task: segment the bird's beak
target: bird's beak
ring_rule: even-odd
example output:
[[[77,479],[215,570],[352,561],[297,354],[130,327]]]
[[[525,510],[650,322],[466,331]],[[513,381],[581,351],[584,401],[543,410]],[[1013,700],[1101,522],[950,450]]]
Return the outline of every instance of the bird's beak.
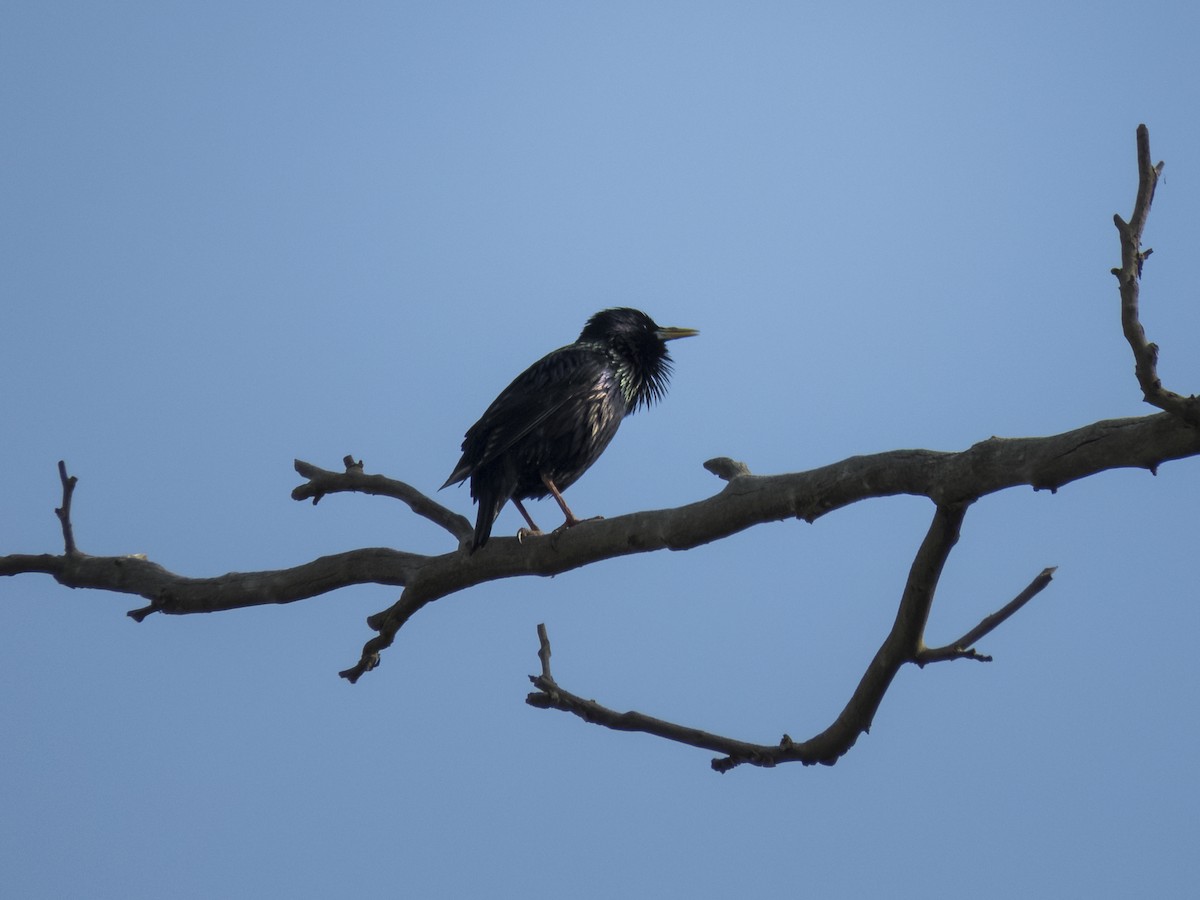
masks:
[[[662,341],[666,341],[694,336],[699,334],[698,330],[689,328],[673,327],[659,327],[654,334]]]

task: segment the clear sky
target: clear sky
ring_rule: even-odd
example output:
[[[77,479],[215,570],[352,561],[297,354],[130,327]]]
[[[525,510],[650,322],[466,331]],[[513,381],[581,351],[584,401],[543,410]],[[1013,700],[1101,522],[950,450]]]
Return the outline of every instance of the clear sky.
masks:
[[[596,309],[628,304],[703,335],[673,346],[677,372],[665,403],[627,422],[606,455],[567,495],[580,516],[691,503],[723,486],[700,463],[727,454],[763,473],[803,470],[858,454],[906,447],[957,450],[990,436],[1048,435],[1100,419],[1145,413],[1118,323],[1116,213],[1129,214],[1135,191],[1134,128],[1144,121],[1166,170],[1147,233],[1144,320],[1169,388],[1200,392],[1200,7],[1193,3],[437,3],[7,3],[0,14],[0,298],[0,552],[59,552],[57,459],[76,473],[75,536],[89,554],[141,553],[183,575],[277,567],[364,545],[443,553],[447,537],[391,500],[340,494],[315,507],[290,500],[295,456],[334,469],[345,455],[432,492],[455,465],[463,432],[516,372],[575,335]],[[0,582],[0,894],[10,897],[647,897],[1186,896],[1196,889],[1200,832],[1196,546],[1200,460],[1094,477],[1050,495],[1025,489],[983,499],[970,513],[935,604],[928,638],[949,641],[1013,596],[1045,566],[1060,566],[1052,587],[979,647],[996,659],[902,670],[868,735],[836,768],[710,771],[709,754],[526,707],[540,621],[548,626],[563,687],[605,702],[758,742],[812,735],[832,721],[890,626],[905,573],[933,510],[922,498],[866,502],[817,522],[771,524],[691,552],[620,559],[551,579],[490,584],[424,609],[356,687],[338,678],[371,634],[363,619],[395,601],[396,588],[364,587],[289,606],[134,623],[123,614],[141,601],[24,576]],[[466,489],[438,498],[473,515]],[[507,509],[495,532],[512,534],[521,520]]]

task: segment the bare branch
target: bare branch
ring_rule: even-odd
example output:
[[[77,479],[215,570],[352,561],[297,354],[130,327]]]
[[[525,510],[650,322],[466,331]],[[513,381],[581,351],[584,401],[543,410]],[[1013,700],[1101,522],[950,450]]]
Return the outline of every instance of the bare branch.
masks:
[[[873,718],[896,673],[907,662],[913,662],[919,653],[922,634],[944,564],[957,539],[967,506],[963,504],[950,507],[938,506],[929,530],[914,559],[892,630],[871,662],[849,702],[831,726],[808,741],[796,742],[786,735],[778,745],[753,744],[652,717],[634,711],[618,712],[562,689],[551,676],[549,667],[550,649],[544,626],[538,626],[543,674],[529,677],[538,690],[525,698],[530,706],[569,712],[591,723],[616,730],[642,732],[726,755],[711,762],[715,771],[723,772],[745,763],[767,767],[786,762],[832,765],[854,745],[859,735],[869,731]]]
[[[469,539],[473,532],[473,527],[467,518],[448,509],[406,483],[378,475],[368,475],[363,472],[363,463],[348,456],[343,459],[347,470],[341,473],[325,470],[298,459],[294,461],[295,470],[308,481],[292,490],[292,498],[298,501],[311,499],[315,506],[326,493],[355,492],[394,498],[406,503],[415,513],[448,531],[460,544]]]
[[[269,604],[284,604],[317,596],[348,586],[365,583],[402,585],[423,557],[385,548],[366,548],[325,556],[292,568],[244,573],[233,572],[210,578],[189,578],[174,573],[140,555],[95,556],[79,553],[69,556],[14,554],[0,558],[0,576],[22,573],[45,573],[68,588],[90,588],[141,596],[151,601],[150,605],[127,613],[138,622],[154,611],[174,615],[215,612]]]
[[[538,625],[540,647],[538,655],[542,662],[543,674],[529,677],[538,690],[527,695],[526,704],[543,709],[556,709],[574,714],[588,722],[616,730],[645,733],[765,766],[772,766],[782,760],[775,757],[784,747],[755,745],[658,719],[633,711],[619,712],[565,690],[554,681],[549,668],[550,646],[544,625]]]
[[[940,648],[922,648],[914,660],[921,667],[928,663],[965,658],[988,662],[993,659],[974,650],[974,645],[1013,615],[1045,588],[1052,579],[1057,567],[1048,567],[1041,572],[1021,593],[999,610],[985,617],[980,623],[957,640]]]
[[[497,536],[477,553],[467,553],[472,523],[405,483],[363,472],[363,463],[346,456],[344,473],[330,472],[296,459],[295,470],[309,480],[292,491],[294,499],[319,501],[325,494],[350,491],[394,497],[457,539],[458,551],[432,556],[374,547],[328,556],[288,569],[196,578],[179,576],[140,556],[94,557],[77,551],[71,523],[71,503],[77,480],[59,463],[63,502],[55,511],[63,528],[64,554],[0,556],[0,575],[44,572],[68,587],[89,587],[144,596],[151,604],[127,613],[139,622],[152,612],[186,614],[300,600],[361,582],[404,586],[395,604],[367,620],[377,634],[365,643],[357,665],[339,674],[353,682],[375,667],[402,627],[427,604],[480,583],[522,575],[552,576],[604,559],[664,549],[687,550],[765,522],[797,518],[810,522],[859,500],[903,494],[929,497],[936,507],[932,523],[914,558],[891,629],[841,713],[829,727],[805,742],[794,742],[786,733],[777,745],[748,743],[633,712],[618,712],[562,689],[552,676],[550,642],[544,626],[538,625],[542,674],[530,677],[538,690],[527,697],[529,705],[566,711],[608,728],[643,732],[723,754],[711,764],[721,772],[745,763],[767,767],[786,762],[834,764],[870,727],[881,702],[901,666],[964,658],[991,660],[973,647],[1049,585],[1055,570],[1048,567],[1019,595],[950,645],[925,647],[924,636],[938,582],[969,505],[987,494],[1022,485],[1051,490],[1109,469],[1137,466],[1154,472],[1162,462],[1200,454],[1200,400],[1165,391],[1157,375],[1157,346],[1147,341],[1139,319],[1139,279],[1150,250],[1141,251],[1141,239],[1163,163],[1151,166],[1148,131],[1138,128],[1139,189],[1130,223],[1115,217],[1122,243],[1122,266],[1113,270],[1120,283],[1123,329],[1134,353],[1137,377],[1148,402],[1164,410],[1163,414],[1099,422],[1046,438],[988,439],[960,452],[904,450],[854,457],[808,472],[755,477],[744,463],[720,456],[704,466],[727,483],[717,495],[679,508],[634,513],[523,541]]]
[[[1193,425],[1200,425],[1200,404],[1195,397],[1185,398],[1163,387],[1157,372],[1158,346],[1147,340],[1139,316],[1139,285],[1144,263],[1153,251],[1141,249],[1141,239],[1164,163],[1152,164],[1148,130],[1144,124],[1137,128],[1137,154],[1139,183],[1132,216],[1127,223],[1118,214],[1113,217],[1120,236],[1122,260],[1121,267],[1111,270],[1118,280],[1121,299],[1121,318],[1123,331],[1135,357],[1135,373],[1146,402],[1181,418]]]
[[[913,661],[920,647],[925,626],[944,564],[957,540],[968,504],[938,505],[926,535],[915,556],[903,592],[893,627],[872,660],[846,706],[831,726],[810,740],[793,746],[792,752],[810,754],[817,761],[831,766],[855,744],[859,735],[868,732],[876,712],[895,675],[905,663]],[[722,771],[742,762],[754,762],[731,755],[727,761],[714,761],[714,768],[723,765]]]
[[[587,523],[583,526],[522,543],[514,538],[495,538],[475,555],[451,554],[430,558],[395,605],[367,620],[380,633],[366,643],[359,663],[341,674],[352,681],[378,664],[378,654],[391,645],[400,627],[429,602],[484,581],[520,575],[555,575],[604,559],[664,549],[682,550],[702,545],[766,522],[797,518],[812,522],[828,513],[867,498],[908,494],[925,496],[945,505],[966,504],[986,494],[1021,484],[1051,489],[1106,469],[1125,467],[1155,468],[1164,460],[1200,454],[1200,433],[1168,414],[1140,418],[1105,421],[1049,438],[989,439],[958,453],[907,449],[853,458],[808,472],[769,476],[739,475],[711,498],[678,508],[635,513]]]
[[[75,476],[68,476],[65,461],[59,460],[58,469],[62,486],[62,505],[54,511],[60,522],[63,534],[65,552],[66,556],[73,556],[78,553],[74,537],[70,516],[73,493],[78,480]]]
[[[429,602],[487,581],[522,575],[555,575],[604,559],[663,549],[685,549],[709,543],[761,523],[797,518],[811,522],[833,511],[865,499],[902,494],[926,496],[942,504],[965,503],[989,493],[1021,485],[1050,490],[1105,470],[1130,466],[1155,470],[1162,462],[1200,454],[1200,432],[1171,415],[1162,413],[1144,417],[1102,421],[1062,434],[1039,438],[989,439],[960,452],[901,450],[856,457],[806,472],[770,476],[740,475],[710,498],[677,508],[634,513],[597,521],[534,540],[497,537],[476,554],[453,552],[433,557],[384,549],[357,550],[277,572],[232,573],[216,578],[184,578],[147,561],[128,557],[53,556],[16,554],[0,557],[0,575],[46,572],[68,587],[87,587],[142,595],[152,606],[135,611],[139,618],[153,611],[182,614],[297,600],[358,583],[407,584],[407,588],[395,605],[369,619],[379,634],[368,642],[358,665],[347,672],[367,672],[377,661],[377,654],[392,643],[399,628]],[[389,485],[401,485],[383,477],[330,474],[329,491],[348,490],[358,476],[390,496]],[[469,535],[469,522],[461,518],[462,534]]]

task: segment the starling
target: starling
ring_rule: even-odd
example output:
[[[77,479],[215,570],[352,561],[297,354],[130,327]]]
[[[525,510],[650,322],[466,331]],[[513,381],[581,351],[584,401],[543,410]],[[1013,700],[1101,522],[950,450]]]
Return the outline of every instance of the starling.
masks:
[[[553,495],[566,518],[563,528],[579,524],[561,495],[596,461],[613,438],[623,418],[663,397],[672,367],[665,341],[696,335],[696,329],[660,327],[645,313],[632,308],[615,308],[592,315],[575,343],[555,350],[528,368],[503,391],[464,436],[462,457],[442,488],[470,479],[471,496],[479,505],[471,552],[487,543],[495,520],[505,503],[511,499],[535,534],[540,532],[520,501]]]

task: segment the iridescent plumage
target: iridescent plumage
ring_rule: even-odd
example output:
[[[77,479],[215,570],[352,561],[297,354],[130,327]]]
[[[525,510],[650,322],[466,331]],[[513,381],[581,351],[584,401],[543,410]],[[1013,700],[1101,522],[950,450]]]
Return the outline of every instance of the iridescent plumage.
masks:
[[[672,365],[665,342],[698,333],[692,329],[659,327],[644,313],[628,307],[601,311],[590,319],[575,342],[550,353],[524,371],[496,399],[467,433],[462,445],[463,456],[443,487],[471,479],[471,496],[479,505],[472,551],[487,543],[495,519],[507,501],[512,499],[534,532],[538,531],[520,501],[554,495],[566,517],[566,527],[578,522],[560,495],[584,474],[610,443],[624,417],[660,399],[665,393]]]

